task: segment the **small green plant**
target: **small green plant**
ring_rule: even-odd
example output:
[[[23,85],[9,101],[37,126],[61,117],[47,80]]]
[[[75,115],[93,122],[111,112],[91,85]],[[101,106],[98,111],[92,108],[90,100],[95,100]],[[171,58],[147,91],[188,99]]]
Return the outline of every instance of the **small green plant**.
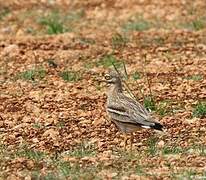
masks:
[[[197,75],[194,75],[186,77],[187,81],[188,80],[198,81],[203,80],[203,75],[199,75],[201,74]]]
[[[59,178],[57,176],[56,173],[52,172],[46,172],[45,176],[42,178],[45,180],[55,180]]]
[[[41,67],[39,68],[28,70],[27,70],[23,72],[19,75],[17,76],[20,78],[26,80],[35,81],[36,79],[40,79],[40,80],[44,78],[46,75],[46,71],[42,68]]]
[[[63,14],[56,10],[49,13],[43,17],[38,19],[38,23],[46,27],[47,29],[47,33],[50,34],[60,34],[68,31],[72,31],[72,25],[73,22],[78,20],[83,17],[85,13],[84,12],[83,10],[78,11],[70,12],[66,14],[65,13]]]
[[[85,142],[83,142],[79,144],[78,147],[73,150],[72,150],[66,153],[70,156],[72,156],[81,158],[87,156],[94,156],[96,153],[94,149],[94,145],[89,144]]]
[[[185,171],[181,173],[183,175],[179,176],[183,179],[191,180],[196,179],[195,176],[199,174],[196,173],[198,172],[192,169],[187,169],[189,170],[185,170]]]
[[[188,148],[188,152],[190,153],[194,153],[194,152],[198,154],[200,156],[206,156],[206,146],[202,144],[195,144],[195,143],[191,146],[193,147]]]
[[[148,96],[144,98],[144,102],[143,102],[146,109],[150,111],[155,111],[156,109],[156,107],[154,99],[149,96]]]
[[[39,79],[43,79],[46,75],[46,70],[45,70],[42,68],[38,69],[36,69],[36,74]]]
[[[151,28],[151,24],[147,21],[141,17],[138,17],[140,18],[136,18],[138,19],[134,21],[130,21],[123,26],[123,29],[126,31],[143,31],[147,30]]]
[[[163,116],[171,112],[172,112],[171,107],[169,107],[169,103],[170,105],[169,101],[162,101],[161,103],[160,101],[156,107],[156,112],[161,116]]]
[[[24,71],[21,75],[22,79],[29,80],[30,80],[34,81],[35,79],[34,80],[35,74],[35,70],[26,70],[28,71]]]
[[[199,179],[195,177],[197,176],[198,178],[198,172],[192,169],[185,169],[183,170],[182,170],[178,172],[174,172],[174,170],[170,173],[171,177],[171,179],[179,179],[177,180],[185,179],[190,180],[197,179]],[[202,177],[202,175],[199,176]]]
[[[34,171],[31,173],[32,177],[32,179],[40,179],[49,180],[64,179],[68,177],[72,177],[72,179],[78,179],[78,178],[81,174],[81,170],[79,164],[74,164],[72,167],[69,162],[64,161],[60,159],[56,160],[58,161],[51,161],[52,164],[51,165],[53,170],[48,170],[43,173],[39,170]],[[48,164],[47,164],[48,166],[50,165]]]
[[[132,76],[135,81],[141,78],[141,76],[139,72],[137,71],[135,71],[132,75]]]
[[[83,66],[84,66],[84,68],[88,69],[92,69],[95,65],[95,63],[93,62],[85,62]]]
[[[191,24],[191,25],[194,30],[198,30],[197,31],[202,29],[206,27],[205,20],[201,19],[196,19],[198,20],[194,20]]]
[[[80,164],[79,163],[75,163],[75,164],[71,166],[69,162],[61,161],[59,161],[57,167],[57,172],[56,179],[65,179],[65,177],[70,177],[72,179],[96,179],[95,173],[96,173],[98,167],[90,166],[89,166],[82,168]]]
[[[192,153],[197,152],[195,153],[199,153],[197,154],[201,156],[206,156],[206,146],[205,145],[195,144],[194,144],[188,151]]]
[[[188,23],[183,25],[183,27],[188,29],[191,30],[197,31],[205,28],[206,27],[206,23],[205,18],[200,18],[196,19]]]
[[[60,127],[60,129],[65,127],[65,122],[63,121],[59,121],[56,125],[59,129]]]
[[[2,8],[4,9],[0,9],[0,20],[1,20],[7,15],[11,12],[10,11],[8,8]]]
[[[136,169],[135,167],[136,171],[136,174],[142,176],[143,175],[147,175],[147,174],[144,169],[141,165],[136,165]]]
[[[46,154],[43,152],[38,151],[30,149],[29,149],[26,147],[22,147],[22,149],[18,150],[18,152],[16,153],[18,157],[25,157],[32,160],[39,161],[46,157]]]
[[[185,152],[184,151],[182,148],[177,146],[173,147],[164,146],[162,150],[162,154],[166,155],[171,154],[177,154]]]
[[[66,28],[65,30],[63,23],[63,18],[62,20],[61,16],[58,11],[55,11],[46,16],[39,19],[38,22],[43,25],[47,27],[47,33],[50,34],[58,34],[66,32]]]
[[[60,179],[60,178],[57,173],[53,172],[49,170],[48,170],[44,173],[43,173],[39,170],[35,170],[37,171],[32,171],[31,173],[31,177],[32,179],[41,180],[39,179],[48,180],[55,180]]]
[[[32,171],[31,174],[32,179],[40,179],[41,175],[40,170],[35,170],[37,171]]]
[[[35,123],[31,126],[34,128],[38,129],[42,128],[42,125],[39,123]]]
[[[67,162],[59,162],[59,163],[57,167],[60,177],[68,177],[71,173],[72,170],[70,164]],[[78,171],[80,170],[76,170],[76,172]],[[74,167],[73,168],[74,170]]]
[[[79,72],[73,71],[66,71],[68,70],[64,71],[60,73],[60,78],[61,76],[63,80],[70,82],[75,82],[81,79],[81,74],[80,76]]]
[[[156,154],[158,149],[157,148],[157,139],[152,137],[153,138],[149,138],[147,142],[148,150],[147,148],[147,153],[153,156]]]
[[[206,117],[206,102],[198,102],[198,103],[194,109],[193,112],[193,117],[196,117],[201,118]]]
[[[120,48],[125,46],[128,41],[128,39],[124,36],[118,33],[116,33],[112,38],[112,47],[115,48]]]
[[[104,56],[97,62],[97,66],[103,66],[104,68],[108,68],[114,65],[118,68],[121,67],[122,63],[116,59],[113,55],[109,54],[108,54]]]
[[[206,146],[204,145],[199,145],[196,147],[199,154],[199,155],[204,156],[206,156]]]

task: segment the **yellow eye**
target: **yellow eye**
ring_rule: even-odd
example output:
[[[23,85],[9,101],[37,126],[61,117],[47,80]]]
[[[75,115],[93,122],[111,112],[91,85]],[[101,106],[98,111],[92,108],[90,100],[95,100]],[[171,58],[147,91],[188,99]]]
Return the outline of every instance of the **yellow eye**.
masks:
[[[105,74],[105,78],[106,80],[110,80],[111,78],[112,77],[108,74]]]

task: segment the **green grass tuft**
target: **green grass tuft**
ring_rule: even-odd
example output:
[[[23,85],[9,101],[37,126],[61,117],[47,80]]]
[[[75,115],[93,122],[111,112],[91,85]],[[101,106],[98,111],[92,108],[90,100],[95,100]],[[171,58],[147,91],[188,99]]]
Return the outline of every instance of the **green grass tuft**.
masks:
[[[87,156],[95,156],[96,152],[94,149],[94,145],[89,144],[85,142],[80,143],[74,150],[72,150],[67,152],[66,154],[70,156],[81,158]]]
[[[78,20],[83,17],[85,13],[84,12],[83,10],[72,12],[65,14],[65,13],[63,14],[56,10],[57,11],[53,11],[46,15],[38,19],[37,22],[42,25],[46,27],[47,29],[47,33],[51,35],[54,34],[59,34],[64,33],[68,31],[72,31],[72,25],[73,22]]]
[[[93,69],[91,68],[95,67],[95,63],[90,61],[91,62],[85,62],[83,65],[84,68],[89,69]]]
[[[166,155],[171,154],[179,154],[184,152],[184,150],[182,148],[177,146],[173,147],[164,146],[162,150],[162,154]]]
[[[136,18],[138,19],[134,21],[130,21],[126,23],[123,27],[124,30],[127,31],[143,31],[148,30],[152,27],[151,26],[150,22],[147,21],[141,17],[138,17],[140,18]]]
[[[143,176],[147,175],[146,171],[144,169],[141,165],[137,164],[135,170],[137,171],[135,171],[137,175],[142,176]]]
[[[103,66],[104,68],[108,68],[113,66],[113,63],[117,68],[121,67],[122,63],[118,60],[112,55],[110,54],[108,54],[104,56],[97,62],[97,66]]]
[[[98,179],[96,175],[97,171],[101,171],[101,167],[97,167],[94,165],[89,164],[85,167],[82,167],[80,163],[75,163],[71,165],[70,162],[65,161],[61,160],[56,161],[58,162],[54,162],[54,164],[52,165],[55,170],[53,171],[48,170],[44,173],[39,172],[41,171],[36,171],[32,173],[32,177],[36,180],[39,176],[40,179],[46,179],[50,180],[57,179],[57,180],[62,179],[68,179],[66,178],[73,179]]]
[[[64,71],[60,73],[60,77],[64,80],[70,82],[75,82],[81,79],[81,74],[80,76],[79,72],[73,71],[66,71],[68,70]]]
[[[36,79],[40,80],[44,78],[46,75],[46,70],[45,70],[41,67],[39,68],[34,69],[23,71],[25,72],[19,73],[21,74],[16,77],[26,80],[35,81]]]
[[[67,162],[60,162],[57,167],[59,174],[61,177],[68,177],[71,173],[71,167],[69,163]]]
[[[8,8],[4,8],[0,9],[0,20],[1,20],[7,15],[11,12],[10,11]]]
[[[43,127],[40,123],[35,123],[31,126],[34,128],[39,129]]]
[[[198,145],[196,146],[197,152],[198,152],[200,156],[206,156],[206,146],[204,145]]]
[[[205,24],[206,26],[205,21],[204,21],[200,19],[196,19],[198,20],[194,20],[192,23],[192,26],[194,30],[200,30],[204,28],[205,28]]]
[[[152,98],[149,96],[144,98],[144,102],[143,102],[146,109],[150,111],[155,111],[156,109],[155,101],[152,99],[154,98]]]
[[[17,151],[16,155],[19,157],[25,157],[32,160],[39,161],[43,160],[46,156],[47,155],[43,152],[38,151],[26,148],[27,147],[23,147],[23,148],[18,151]]]
[[[188,80],[198,81],[203,80],[203,75],[199,75],[201,74],[197,75],[194,75],[186,77],[187,81]]]
[[[60,121],[56,124],[56,128],[57,127],[61,129],[65,127],[65,122],[64,121]]]
[[[156,107],[156,111],[160,116],[164,116],[169,113],[172,112],[171,105],[170,107],[170,102],[168,101],[161,101],[161,103],[160,101]]]
[[[34,81],[35,79],[34,78],[36,73],[35,70],[26,70],[28,71],[24,71],[21,75],[22,79],[26,80],[30,80]]]
[[[67,31],[64,26],[63,23],[63,18],[62,20],[61,16],[58,11],[55,11],[46,16],[39,19],[38,22],[42,25],[46,26],[47,28],[47,33],[51,35],[52,34],[58,34],[63,33]]]
[[[206,146],[202,144],[194,144],[189,150],[188,148],[188,152],[192,153],[196,152],[199,156],[206,156]]]
[[[193,117],[203,118],[206,117],[206,102],[198,102],[198,103],[194,109],[193,112]]]
[[[197,179],[195,178],[198,174],[197,171],[192,169],[187,169],[189,170],[186,170],[182,172],[181,171],[181,175],[180,173],[178,177],[180,179],[185,179],[190,180]]]
[[[157,151],[158,151],[157,146],[157,139],[152,137],[153,138],[149,138],[147,142],[147,147],[148,145],[147,152],[148,154],[153,156],[156,155]]]
[[[145,108],[149,111],[157,111],[155,112],[161,116],[164,116],[169,113],[172,112],[171,109],[171,107],[169,107],[169,101],[164,101],[157,103],[155,103],[155,101],[152,97],[149,96],[145,97],[143,103]]]
[[[135,71],[132,75],[132,77],[135,81],[141,78],[141,74],[137,71]]]
[[[196,19],[188,23],[184,24],[183,23],[183,28],[185,28],[193,31],[197,31],[205,28],[206,27],[206,23],[205,18],[199,18],[197,19]]]

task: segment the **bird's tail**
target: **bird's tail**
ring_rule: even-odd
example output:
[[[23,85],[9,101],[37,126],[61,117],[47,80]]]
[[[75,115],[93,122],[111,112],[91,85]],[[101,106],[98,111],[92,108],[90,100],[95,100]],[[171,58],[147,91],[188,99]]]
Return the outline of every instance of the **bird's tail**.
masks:
[[[161,125],[161,124],[156,122],[152,127],[154,129],[161,131],[163,131],[163,125]]]
[[[163,127],[164,129],[163,125],[159,124],[161,123],[155,122],[154,124],[150,125],[141,125],[142,128],[150,129],[151,128],[156,130],[163,131]]]

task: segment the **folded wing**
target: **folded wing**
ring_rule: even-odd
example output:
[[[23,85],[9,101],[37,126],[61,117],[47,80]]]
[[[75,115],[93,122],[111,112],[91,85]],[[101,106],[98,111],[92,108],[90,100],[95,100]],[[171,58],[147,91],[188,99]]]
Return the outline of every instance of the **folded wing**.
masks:
[[[115,103],[115,100],[114,102],[107,105],[107,110],[112,119],[124,123],[128,123],[145,128],[153,128],[158,130],[162,130],[163,126],[159,123],[153,120],[149,113],[141,104],[126,96],[122,94],[120,94],[118,99],[118,103]]]

